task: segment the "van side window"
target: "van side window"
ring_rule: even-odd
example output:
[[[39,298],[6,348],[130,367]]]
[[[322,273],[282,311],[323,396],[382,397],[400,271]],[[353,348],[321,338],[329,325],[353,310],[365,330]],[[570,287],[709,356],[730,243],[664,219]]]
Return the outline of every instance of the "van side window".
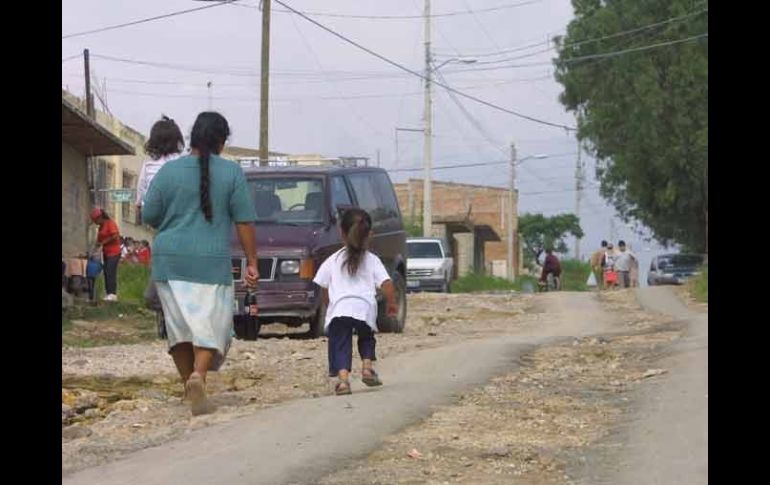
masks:
[[[347,207],[353,204],[345,181],[342,176],[335,176],[331,178],[331,204],[332,210],[335,214],[338,206],[342,205]]]
[[[382,219],[382,214],[378,211],[379,205],[372,177],[367,173],[361,173],[348,175],[349,180],[355,193],[359,207],[369,213],[374,222]]]
[[[397,200],[390,180],[387,174],[383,173],[374,174],[376,192],[380,203],[381,208],[385,211],[385,218],[399,218],[400,213]]]

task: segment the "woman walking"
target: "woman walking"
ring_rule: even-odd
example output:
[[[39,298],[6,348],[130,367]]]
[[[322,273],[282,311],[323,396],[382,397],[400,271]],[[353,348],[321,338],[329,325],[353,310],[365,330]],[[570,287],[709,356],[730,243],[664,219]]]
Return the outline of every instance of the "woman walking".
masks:
[[[340,232],[345,246],[327,258],[319,269],[314,280],[322,289],[323,298],[327,306],[325,326],[328,340],[329,377],[339,377],[334,391],[338,395],[351,394],[349,375],[352,365],[352,336],[355,329],[358,336],[357,346],[362,362],[362,382],[368,386],[383,385],[372,365],[376,358],[374,333],[377,329],[376,322],[377,317],[376,288],[382,288],[387,300],[387,311],[389,316],[395,316],[398,309],[395,298],[395,289],[387,271],[378,257],[367,250],[372,224],[370,214],[360,209],[350,209],[345,212],[340,223]]]
[[[121,257],[121,247],[119,230],[117,225],[102,208],[97,207],[92,210],[90,215],[92,222],[98,226],[97,240],[95,245],[97,250],[101,247],[103,259],[103,266],[105,282],[105,289],[106,295],[103,301],[113,302],[117,302],[117,275],[118,267]]]
[[[214,411],[206,397],[206,377],[209,370],[216,371],[223,363],[232,338],[234,293],[231,266],[229,236],[234,223],[247,259],[246,284],[255,288],[258,278],[255,228],[256,212],[241,166],[219,156],[230,133],[226,119],[218,113],[204,112],[197,117],[191,133],[191,154],[166,163],[157,173],[144,198],[144,221],[157,230],[152,249],[152,278],[156,284],[166,323],[170,353],[185,385],[185,395],[191,399],[192,415],[198,415]]]

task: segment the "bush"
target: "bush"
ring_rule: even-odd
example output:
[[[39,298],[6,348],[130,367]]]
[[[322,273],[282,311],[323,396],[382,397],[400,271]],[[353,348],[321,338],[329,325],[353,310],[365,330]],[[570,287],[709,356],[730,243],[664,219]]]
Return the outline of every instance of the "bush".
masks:
[[[566,259],[561,261],[562,274],[561,279],[562,291],[588,291],[589,289],[586,282],[591,272],[591,268],[590,263],[572,259]]]
[[[700,275],[692,281],[691,292],[694,297],[697,301],[704,302],[708,303],[708,266],[707,264],[702,267]]]

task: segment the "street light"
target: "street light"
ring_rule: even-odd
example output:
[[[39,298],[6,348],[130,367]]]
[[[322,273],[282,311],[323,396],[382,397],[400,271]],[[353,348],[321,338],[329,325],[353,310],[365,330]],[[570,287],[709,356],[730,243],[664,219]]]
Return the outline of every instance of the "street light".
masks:
[[[447,64],[451,63],[468,64],[472,64],[477,62],[477,60],[475,59],[468,59],[460,58],[454,57],[456,58],[451,58],[438,65],[433,68],[433,71],[437,71],[442,67]]]
[[[423,237],[430,237],[432,230],[432,185],[431,174],[433,161],[432,138],[432,73],[437,71],[445,65],[453,62],[465,64],[471,64],[477,61],[473,59],[451,58],[443,62],[437,66],[432,66],[432,61],[430,47],[430,22],[426,20],[426,52],[425,79],[424,114],[424,175],[423,198]],[[429,11],[429,3],[426,1],[426,19],[430,18]]]
[[[510,180],[507,225],[507,276],[509,281],[514,281],[513,256],[514,237],[513,222],[514,203],[515,191],[515,166],[531,159],[543,159],[551,157],[547,154],[540,154],[528,155],[517,161],[515,145],[511,142],[511,157]]]

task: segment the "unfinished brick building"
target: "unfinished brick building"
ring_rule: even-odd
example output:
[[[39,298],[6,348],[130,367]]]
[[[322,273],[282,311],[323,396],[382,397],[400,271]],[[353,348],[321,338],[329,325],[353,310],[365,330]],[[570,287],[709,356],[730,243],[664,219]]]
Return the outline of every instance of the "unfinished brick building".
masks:
[[[509,190],[503,188],[447,182],[433,181],[432,188],[433,236],[445,238],[451,248],[455,262],[455,278],[474,271],[505,277],[507,273],[507,244],[514,244],[513,259],[514,274],[518,275],[521,260],[517,234],[517,193],[514,197],[512,216],[507,218],[509,195]],[[423,179],[411,179],[407,182],[394,185],[404,220],[420,223],[422,216],[423,192]],[[507,219],[513,226],[514,234],[513,243],[507,241]]]

